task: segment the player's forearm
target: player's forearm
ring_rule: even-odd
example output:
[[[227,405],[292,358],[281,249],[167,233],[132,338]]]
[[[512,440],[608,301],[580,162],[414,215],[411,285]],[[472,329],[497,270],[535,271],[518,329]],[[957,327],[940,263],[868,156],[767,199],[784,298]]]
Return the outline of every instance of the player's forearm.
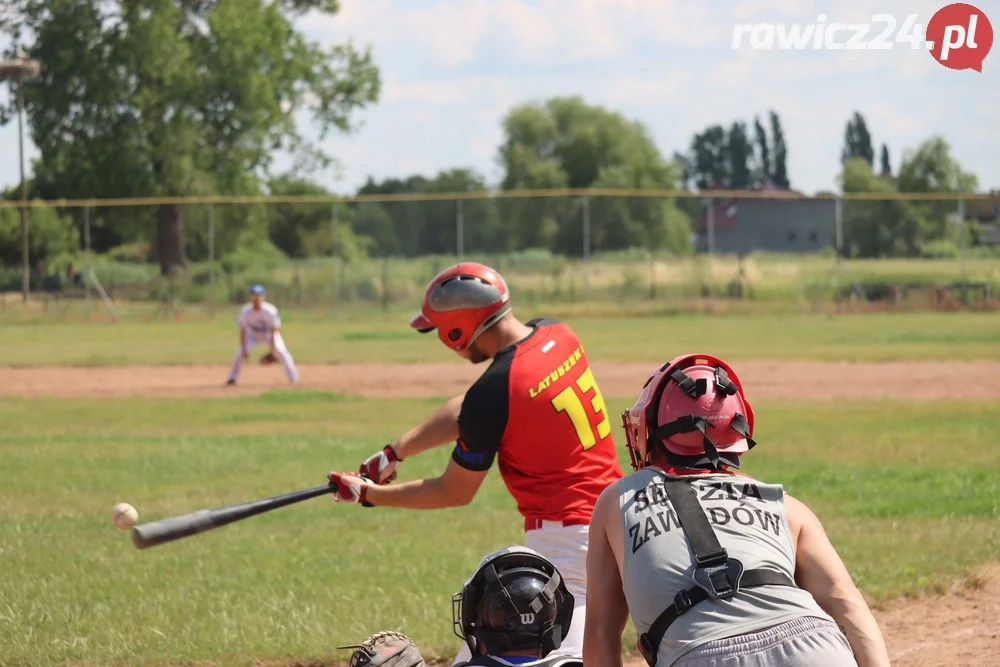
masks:
[[[399,459],[406,459],[436,447],[453,443],[457,440],[459,433],[458,420],[462,404],[463,396],[457,396],[447,401],[440,408],[421,424],[409,430],[391,444]]]
[[[619,667],[623,666],[622,657],[621,631],[615,632],[612,628],[602,627],[596,624],[588,623],[585,629],[583,648],[583,663],[588,666],[611,667]]]
[[[367,488],[367,501],[375,506],[396,507],[411,509],[439,509],[462,506],[468,504],[472,498],[463,495],[446,485],[442,478],[432,478],[396,485],[377,486],[373,485]]]
[[[857,660],[859,667],[888,667],[890,663],[887,648],[876,620],[856,587],[852,584],[835,586],[828,594],[817,599],[821,607],[829,614],[845,633]]]

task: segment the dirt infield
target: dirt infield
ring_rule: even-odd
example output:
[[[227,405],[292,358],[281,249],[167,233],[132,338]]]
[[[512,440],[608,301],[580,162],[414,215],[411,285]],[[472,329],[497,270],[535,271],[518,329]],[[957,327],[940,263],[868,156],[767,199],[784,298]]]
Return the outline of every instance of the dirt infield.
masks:
[[[1000,630],[995,620],[1000,612],[1000,566],[984,570],[970,581],[956,585],[955,590],[946,595],[916,599],[900,599],[875,613],[888,645],[891,663],[895,667],[977,667],[995,664],[1000,652]],[[625,662],[625,667],[647,667],[644,661],[637,659]]]
[[[779,399],[827,400],[874,398],[999,400],[1000,396],[1000,361],[855,363],[752,361],[741,363],[738,368],[749,396],[756,400]],[[213,396],[244,395],[288,386],[279,365],[264,368],[246,367],[237,389],[223,386],[229,369],[222,366],[129,367],[113,368],[0,368],[0,396]],[[463,392],[481,371],[483,367],[454,363],[446,364],[357,364],[302,366],[300,387],[363,396],[388,397],[420,397],[454,395]],[[605,396],[624,399],[635,396],[654,365],[630,363],[594,363],[594,370]]]
[[[876,614],[889,646],[892,663],[895,667],[967,666],[995,664],[1000,661],[1000,627],[996,619],[1000,618],[1000,565],[986,569],[970,580],[976,586],[956,586],[956,590],[945,596],[912,600],[898,600]]]

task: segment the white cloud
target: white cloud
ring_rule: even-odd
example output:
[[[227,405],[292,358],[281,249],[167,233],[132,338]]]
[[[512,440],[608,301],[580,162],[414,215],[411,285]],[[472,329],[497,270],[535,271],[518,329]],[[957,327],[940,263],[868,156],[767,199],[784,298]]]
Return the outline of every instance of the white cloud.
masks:
[[[312,12],[302,24],[314,34],[338,40],[350,37],[372,46],[377,56],[407,51],[415,63],[426,62],[445,68],[456,68],[474,61],[477,56],[489,56],[513,63],[533,65],[617,58],[641,38],[668,41],[678,46],[729,45],[731,22],[703,6],[684,0],[585,0],[539,0],[530,4],[519,0],[439,0],[435,2],[409,2],[386,0],[344,0],[341,12],[333,17]]]
[[[389,103],[422,103],[435,105],[454,104],[468,99],[468,90],[457,81],[423,81],[401,82],[395,79],[390,79],[384,83],[382,101]]]
[[[339,13],[333,16],[312,12],[302,22],[303,28],[324,38],[339,41],[349,37],[372,46],[377,57],[389,54],[409,54],[417,63],[424,61],[445,67],[457,67],[472,60],[476,50],[478,39],[486,28],[488,0],[453,0],[436,2],[429,6],[390,0],[345,0]]]
[[[635,76],[627,76],[600,83],[596,88],[605,103],[617,106],[656,106],[673,105],[692,101],[689,91],[694,87],[694,73],[688,69],[668,68],[661,73],[641,77]]]

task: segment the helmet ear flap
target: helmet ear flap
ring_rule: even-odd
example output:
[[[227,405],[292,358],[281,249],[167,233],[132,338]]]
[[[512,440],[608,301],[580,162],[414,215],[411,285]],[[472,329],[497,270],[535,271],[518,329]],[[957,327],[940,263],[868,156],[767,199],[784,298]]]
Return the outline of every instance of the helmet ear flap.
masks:
[[[457,341],[462,337],[463,333],[460,328],[454,328],[449,331],[448,336],[449,340],[453,342]]]
[[[541,636],[541,649],[547,654],[557,649],[561,646],[563,638],[559,627],[556,626],[555,619],[546,624]]]

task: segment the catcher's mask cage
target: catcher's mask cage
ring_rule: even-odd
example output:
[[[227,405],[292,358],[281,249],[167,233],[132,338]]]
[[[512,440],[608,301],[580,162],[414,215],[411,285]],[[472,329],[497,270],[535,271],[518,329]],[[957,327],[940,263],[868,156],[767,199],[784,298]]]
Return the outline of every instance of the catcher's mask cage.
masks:
[[[525,547],[513,546],[492,553],[485,557],[463,587],[452,599],[453,628],[456,635],[466,641],[473,655],[477,655],[480,643],[490,655],[520,649],[542,649],[546,655],[560,646],[568,631],[573,615],[575,602],[556,567],[539,553]]]
[[[484,332],[510,312],[510,292],[504,279],[494,270],[482,264],[468,262],[455,265],[444,270],[433,279],[426,290],[421,310],[410,320],[410,326],[423,334],[436,330],[442,343],[458,352],[466,349]]]
[[[739,456],[756,445],[753,439],[754,413],[744,394],[742,384],[733,369],[718,357],[702,354],[690,354],[677,357],[658,368],[646,381],[634,405],[623,413],[622,419],[633,470],[647,467],[652,447],[663,444],[669,464],[679,467],[720,469],[725,465],[739,468]]]

